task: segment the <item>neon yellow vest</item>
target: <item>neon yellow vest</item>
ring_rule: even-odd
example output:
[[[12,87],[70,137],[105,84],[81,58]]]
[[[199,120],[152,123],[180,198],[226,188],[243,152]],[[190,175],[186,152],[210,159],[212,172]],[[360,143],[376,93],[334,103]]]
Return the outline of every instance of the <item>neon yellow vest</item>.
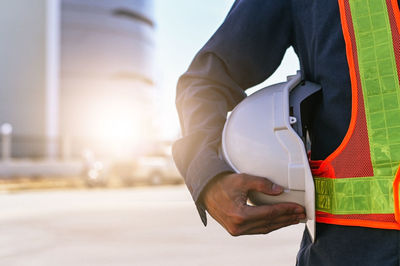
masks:
[[[311,162],[316,188],[316,196],[317,222],[345,225],[392,229],[400,229],[399,187],[400,175],[398,170],[400,163],[400,89],[399,85],[400,53],[400,15],[397,0],[338,0],[349,68],[352,88],[352,114],[349,129],[341,145],[329,156],[323,161]]]

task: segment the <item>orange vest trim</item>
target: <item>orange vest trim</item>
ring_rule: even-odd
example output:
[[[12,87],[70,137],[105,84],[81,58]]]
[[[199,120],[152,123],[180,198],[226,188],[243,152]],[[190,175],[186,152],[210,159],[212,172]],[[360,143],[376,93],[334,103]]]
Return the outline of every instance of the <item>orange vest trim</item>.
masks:
[[[377,173],[374,174],[374,162],[371,158],[371,146],[368,128],[370,121],[366,112],[366,104],[364,100],[363,84],[366,78],[360,70],[359,53],[365,47],[358,47],[353,21],[352,12],[357,5],[356,0],[338,0],[343,35],[344,37],[351,84],[352,99],[351,118],[348,130],[342,142],[337,149],[324,160],[316,161],[310,161],[310,166],[316,181],[317,197],[316,221],[322,223],[353,226],[400,230],[400,208],[399,197],[400,171],[397,164],[397,170],[390,181],[392,185],[390,193],[393,193],[393,210],[388,213],[374,213],[372,207],[370,212],[366,209],[357,209],[354,213],[344,211],[335,213],[332,207],[333,203],[329,196],[336,193],[335,197],[339,199],[347,195],[338,193],[331,185],[336,181],[340,181],[345,185],[347,180],[362,181],[366,177],[372,182],[376,181]],[[397,0],[369,0],[376,2],[372,3],[378,5],[385,3],[389,19],[396,67],[397,83],[400,76],[400,13]],[[318,183],[321,183],[320,191],[321,195],[318,199]],[[324,198],[324,191],[328,191],[326,198]],[[318,205],[327,207],[325,208],[318,209]]]

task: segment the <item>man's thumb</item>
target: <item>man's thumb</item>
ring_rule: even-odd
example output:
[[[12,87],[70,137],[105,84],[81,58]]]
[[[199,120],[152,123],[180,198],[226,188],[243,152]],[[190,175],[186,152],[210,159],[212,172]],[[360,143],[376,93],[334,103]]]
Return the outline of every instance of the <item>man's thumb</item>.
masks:
[[[277,184],[273,183],[271,188],[273,193],[281,194],[284,190],[285,189],[281,186]]]
[[[249,189],[252,190],[260,192],[265,194],[272,195],[277,195],[281,194],[284,190],[285,189],[281,186],[277,184],[273,183],[269,180],[267,178],[252,176],[251,180],[252,180],[249,184]]]

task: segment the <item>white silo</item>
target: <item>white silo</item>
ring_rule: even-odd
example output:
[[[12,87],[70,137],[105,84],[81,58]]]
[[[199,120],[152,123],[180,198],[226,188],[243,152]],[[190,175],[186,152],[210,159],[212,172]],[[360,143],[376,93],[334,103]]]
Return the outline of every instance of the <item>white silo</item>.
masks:
[[[154,97],[155,93],[154,76],[155,35],[153,11],[153,0],[62,0],[61,13],[61,51],[60,92],[60,131],[62,136],[67,137],[72,148],[72,153],[78,155],[84,147],[94,150],[96,154],[108,155],[116,152],[131,155],[140,152],[144,143],[153,136],[152,119],[154,115]]]

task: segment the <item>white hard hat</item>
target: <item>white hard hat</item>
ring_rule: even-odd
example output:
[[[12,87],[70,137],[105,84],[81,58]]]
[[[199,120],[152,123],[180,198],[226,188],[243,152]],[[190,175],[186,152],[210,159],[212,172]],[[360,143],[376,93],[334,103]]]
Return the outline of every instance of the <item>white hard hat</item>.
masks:
[[[296,76],[289,77],[287,82],[273,85],[258,91],[246,98],[232,111],[225,124],[222,137],[221,149],[223,158],[236,172],[249,174],[264,177],[285,188],[284,192],[278,196],[272,196],[257,192],[253,192],[248,196],[254,204],[270,204],[286,202],[294,202],[306,207],[306,223],[312,239],[315,239],[315,205],[314,184],[304,143],[302,139],[303,135],[303,127],[301,122],[300,105],[309,96],[320,90],[320,86],[315,84],[302,82],[299,71]]]

